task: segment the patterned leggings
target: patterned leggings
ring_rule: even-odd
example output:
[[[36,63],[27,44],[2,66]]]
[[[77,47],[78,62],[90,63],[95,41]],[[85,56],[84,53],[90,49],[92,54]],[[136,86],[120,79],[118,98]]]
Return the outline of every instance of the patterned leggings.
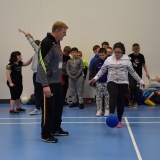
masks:
[[[105,109],[109,109],[109,96],[107,88],[107,83],[104,83],[96,82],[96,88],[95,86],[96,94],[96,105],[98,109],[100,107],[101,108],[103,104],[103,96],[104,98],[104,107]]]

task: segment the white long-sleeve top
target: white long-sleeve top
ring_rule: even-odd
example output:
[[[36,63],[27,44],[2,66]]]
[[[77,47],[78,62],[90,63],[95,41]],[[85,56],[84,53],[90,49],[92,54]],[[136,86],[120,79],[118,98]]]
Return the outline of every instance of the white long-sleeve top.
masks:
[[[106,71],[108,68],[108,78],[107,82],[111,82],[110,81],[117,83],[122,83],[129,84],[128,79],[128,71],[134,79],[141,85],[145,84],[144,83],[143,80],[139,77],[135,70],[134,70],[130,61],[130,58],[126,55],[121,55],[123,56],[119,59],[116,59],[115,55],[113,54],[112,56],[108,57],[105,61],[103,65],[99,71],[94,78],[97,81]]]
[[[27,39],[33,48],[35,52],[33,56],[31,70],[32,68],[34,74],[35,73],[37,72],[38,60],[38,56],[39,46],[37,46],[37,45],[34,41],[34,40],[31,36],[27,36],[26,35]]]

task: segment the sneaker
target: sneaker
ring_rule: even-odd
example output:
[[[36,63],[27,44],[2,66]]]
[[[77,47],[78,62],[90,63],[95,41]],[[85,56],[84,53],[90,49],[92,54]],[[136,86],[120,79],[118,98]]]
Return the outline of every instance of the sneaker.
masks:
[[[51,135],[60,136],[68,136],[69,132],[67,131],[62,131],[64,130],[60,127],[54,134]]]
[[[79,104],[79,109],[84,109],[84,104]]]
[[[25,112],[27,110],[22,108],[20,108],[15,109],[19,112]]]
[[[138,108],[138,103],[136,102],[134,102],[133,108]]]
[[[106,118],[109,114],[109,109],[105,109],[104,117],[105,116]]]
[[[132,108],[133,106],[133,100],[129,100],[129,107]]]
[[[19,114],[19,112],[13,109],[13,110],[8,111],[11,113],[9,114]]]
[[[35,109],[35,110],[30,112],[30,116],[31,115],[41,114],[42,113],[41,110],[37,109]]]
[[[77,103],[71,103],[73,104],[69,105],[69,108],[72,108],[77,106]]]
[[[122,128],[122,122],[119,122],[117,126],[117,128]]]
[[[41,141],[51,143],[55,143],[59,140],[57,138],[53,137],[49,138],[41,138]]]
[[[102,112],[102,107],[97,107],[97,111],[96,116],[99,117],[101,116]]]

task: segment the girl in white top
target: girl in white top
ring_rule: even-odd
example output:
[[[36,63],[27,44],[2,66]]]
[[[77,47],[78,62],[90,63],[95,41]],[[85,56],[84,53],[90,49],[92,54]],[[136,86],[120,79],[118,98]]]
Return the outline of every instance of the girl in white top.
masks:
[[[122,125],[121,121],[124,110],[124,103],[125,97],[128,87],[129,82],[128,81],[128,71],[134,79],[143,87],[145,87],[143,80],[139,77],[133,68],[129,58],[127,55],[123,55],[125,54],[125,48],[123,44],[124,43],[118,42],[120,43],[116,43],[113,47],[113,50],[114,52],[112,56],[108,57],[104,63],[104,64],[97,74],[93,79],[89,81],[89,83],[93,83],[99,79],[106,71],[108,68],[108,74],[107,87],[109,94],[109,106],[110,114],[114,114],[114,112],[117,105],[117,114],[119,121],[119,123],[117,127],[121,129]]]

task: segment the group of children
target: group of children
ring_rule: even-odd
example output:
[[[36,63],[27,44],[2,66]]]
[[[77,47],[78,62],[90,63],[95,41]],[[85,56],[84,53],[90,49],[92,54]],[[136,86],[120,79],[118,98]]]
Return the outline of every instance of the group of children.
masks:
[[[94,88],[96,92],[96,105],[97,111],[96,116],[101,116],[101,115],[103,112],[103,107],[104,109],[104,116],[108,116],[109,112],[108,108],[109,102],[109,95],[107,89],[107,78],[108,72],[106,71],[103,76],[96,81],[96,82],[91,84]],[[107,58],[107,57],[111,56],[113,52],[111,47],[109,47],[109,43],[107,42],[103,42],[102,44],[102,48],[99,47],[101,46],[96,45],[93,47],[93,51],[95,54],[95,56],[91,59],[89,69],[89,80],[90,80],[95,77],[95,76],[101,68],[103,66],[104,62]],[[142,65],[144,69],[148,78],[150,78],[143,54],[140,53],[140,48],[139,44],[135,43],[134,45],[133,43],[132,49],[133,53],[131,54],[129,54],[130,60],[134,69],[140,78],[142,78]],[[138,107],[139,95],[140,84],[130,75],[130,72],[127,77],[128,77],[129,81],[129,89],[128,87],[129,95],[129,107],[133,108],[137,108]],[[113,76],[117,76],[116,74]],[[106,50],[103,49],[105,48]]]
[[[93,47],[94,56],[91,60],[89,66],[86,60],[82,59],[82,52],[77,49],[76,47],[72,48],[69,46],[65,46],[63,50],[63,59],[61,79],[62,84],[63,88],[63,97],[64,105],[67,105],[66,98],[67,90],[70,85],[70,89],[72,97],[72,104],[69,105],[69,109],[74,107],[79,106],[80,110],[84,108],[84,98],[83,94],[84,88],[84,82],[86,78],[87,72],[89,69],[89,80],[92,80],[99,72],[104,64],[105,61],[108,57],[113,56],[114,49],[113,51],[108,42],[103,42],[101,48],[98,44]],[[34,56],[26,62],[22,62],[21,53],[17,51],[11,53],[10,59],[10,63],[8,64],[6,68],[7,84],[10,90],[11,95],[10,106],[10,113],[14,114],[18,114],[20,111],[25,112],[25,109],[20,107],[20,98],[23,89],[22,80],[21,67],[29,65],[32,61],[33,79],[34,89],[34,93],[36,100],[36,109],[29,114],[41,114],[41,109],[39,97],[36,82],[36,77],[38,61],[38,56],[39,46],[41,41],[37,40],[35,41],[31,35],[23,30],[19,29],[20,32],[24,33],[27,39],[32,46],[35,52]],[[104,110],[104,116],[108,116],[111,112],[109,108],[110,98],[107,88],[107,84],[108,76],[113,76],[109,74],[107,69],[106,72],[94,82],[89,84],[95,89],[96,95],[96,107],[97,109],[96,116],[101,116]],[[144,56],[140,53],[140,48],[139,44],[135,43],[132,47],[133,53],[129,55],[133,67],[136,72],[141,79],[142,77],[142,66],[146,72],[146,75],[149,79],[149,75]],[[129,74],[127,76],[129,80],[129,92],[130,94],[129,107],[137,108],[138,106],[140,84]],[[15,111],[14,107],[15,103],[17,105],[17,109]],[[69,55],[71,54],[72,58]]]

